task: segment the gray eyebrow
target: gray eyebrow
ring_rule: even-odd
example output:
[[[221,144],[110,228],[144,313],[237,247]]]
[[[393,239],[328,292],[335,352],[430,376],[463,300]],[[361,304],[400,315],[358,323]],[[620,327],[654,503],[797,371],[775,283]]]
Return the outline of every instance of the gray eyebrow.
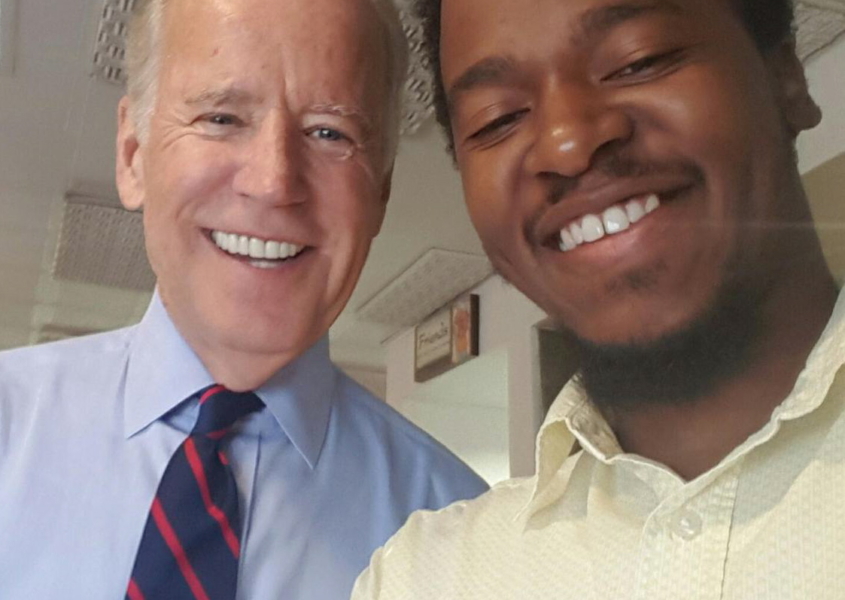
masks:
[[[312,112],[335,115],[341,117],[352,118],[358,121],[366,130],[370,131],[375,127],[371,118],[365,111],[354,106],[339,104],[315,104],[310,109]]]
[[[186,103],[190,105],[211,104],[216,106],[227,104],[246,104],[254,102],[255,98],[252,94],[236,88],[229,87],[221,89],[208,89],[186,99]]]

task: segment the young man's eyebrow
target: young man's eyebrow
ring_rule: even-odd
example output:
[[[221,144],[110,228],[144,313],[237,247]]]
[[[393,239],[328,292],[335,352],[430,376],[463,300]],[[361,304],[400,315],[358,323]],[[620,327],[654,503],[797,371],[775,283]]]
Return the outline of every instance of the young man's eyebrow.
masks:
[[[514,60],[505,56],[494,56],[482,60],[469,67],[452,83],[447,92],[450,104],[456,96],[478,87],[497,84],[503,82],[514,68]]]
[[[606,35],[614,29],[630,21],[654,14],[678,15],[683,13],[683,9],[673,0],[632,0],[625,2],[619,2],[590,9],[581,15],[577,28],[577,40],[583,43]]]

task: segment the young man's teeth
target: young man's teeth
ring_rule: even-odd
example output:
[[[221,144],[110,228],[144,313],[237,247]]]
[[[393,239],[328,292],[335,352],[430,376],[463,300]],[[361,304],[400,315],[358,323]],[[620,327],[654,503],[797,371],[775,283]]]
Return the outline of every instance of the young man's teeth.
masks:
[[[625,231],[661,206],[659,198],[655,193],[630,199],[625,202],[606,209],[600,216],[591,214],[586,215],[570,224],[561,230],[559,243],[561,251],[567,252],[574,249],[583,244],[595,242],[609,235],[614,235]]]
[[[237,235],[218,231],[212,233],[212,238],[217,246],[228,253],[251,258],[257,266],[265,268],[275,263],[267,261],[276,261],[294,257],[300,253],[304,247],[285,242],[263,240],[258,238]]]
[[[603,213],[602,218],[605,233],[610,235],[624,231],[630,227],[630,223],[625,210],[617,206],[615,206],[608,209]]]
[[[569,230],[574,240],[576,245],[584,244],[584,238],[582,230],[578,223],[573,222],[569,227]]]
[[[643,203],[637,200],[632,200],[626,203],[625,208],[626,215],[630,223],[634,224],[640,221],[646,215]]]
[[[567,229],[563,229],[560,233],[560,249],[565,252],[573,249],[577,247],[577,243],[572,235]]]
[[[651,194],[646,198],[645,203],[645,210],[646,214],[650,214],[659,208],[660,204],[660,200],[656,194]]]
[[[605,231],[602,221],[598,216],[590,214],[583,217],[581,221],[581,228],[585,243],[591,243],[597,241],[605,236]]]

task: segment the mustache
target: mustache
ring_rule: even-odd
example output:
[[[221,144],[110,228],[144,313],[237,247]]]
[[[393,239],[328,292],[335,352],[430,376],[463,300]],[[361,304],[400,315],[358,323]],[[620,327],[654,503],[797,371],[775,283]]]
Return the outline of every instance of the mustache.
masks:
[[[556,175],[549,190],[547,200],[548,204],[556,204],[580,188],[591,187],[600,187],[605,181],[617,179],[635,179],[652,176],[674,176],[688,179],[697,184],[704,182],[704,175],[702,170],[695,165],[684,161],[656,161],[627,155],[620,152],[612,152],[599,157],[585,174],[575,177],[568,177]]]

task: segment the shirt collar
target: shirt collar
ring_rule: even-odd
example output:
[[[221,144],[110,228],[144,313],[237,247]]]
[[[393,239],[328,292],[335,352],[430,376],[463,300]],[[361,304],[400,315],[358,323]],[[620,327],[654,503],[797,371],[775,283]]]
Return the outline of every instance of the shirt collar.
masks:
[[[145,316],[139,324],[130,343],[124,395],[125,408],[124,433],[127,438],[134,436],[190,398],[198,391],[215,383],[206,368],[175,327],[156,290]],[[311,469],[316,467],[325,440],[337,378],[335,369],[330,360],[327,335],[322,337],[317,343],[280,370],[255,392],[262,400],[281,428]]]
[[[312,469],[316,468],[326,436],[336,387],[338,383],[337,372],[329,357],[328,336],[324,335],[318,342],[293,361],[281,369],[255,392],[265,403],[282,429]]]
[[[518,514],[516,518],[528,518],[550,505],[564,493],[575,461],[566,462],[577,440],[585,452],[606,463],[622,451],[614,434],[601,414],[591,403],[586,393],[577,380],[571,380],[562,390],[551,407],[537,437],[536,452],[537,473],[534,490],[530,500]],[[799,376],[792,391],[774,411],[770,420],[765,426],[736,449],[708,474],[716,475],[721,466],[730,464],[772,438],[778,431],[782,422],[800,418],[818,409],[823,402],[839,370],[845,362],[845,290],[840,294],[828,324],[808,357],[805,367]],[[706,474],[699,479],[710,481]]]

